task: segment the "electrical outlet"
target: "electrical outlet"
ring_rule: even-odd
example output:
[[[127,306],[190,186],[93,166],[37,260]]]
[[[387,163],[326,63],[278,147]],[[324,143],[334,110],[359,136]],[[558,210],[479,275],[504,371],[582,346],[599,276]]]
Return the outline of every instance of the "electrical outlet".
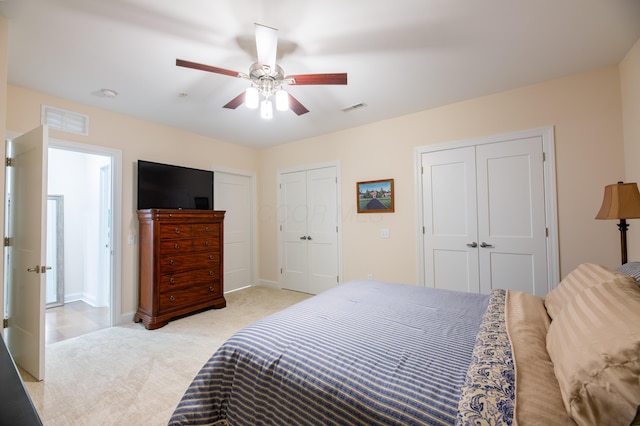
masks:
[[[369,280],[373,280],[373,276],[371,273],[367,275],[367,279]]]
[[[385,228],[380,230],[380,237],[383,238],[390,238],[390,233],[389,229]]]
[[[135,235],[129,235],[128,238],[128,245],[134,245],[136,243],[136,239]]]

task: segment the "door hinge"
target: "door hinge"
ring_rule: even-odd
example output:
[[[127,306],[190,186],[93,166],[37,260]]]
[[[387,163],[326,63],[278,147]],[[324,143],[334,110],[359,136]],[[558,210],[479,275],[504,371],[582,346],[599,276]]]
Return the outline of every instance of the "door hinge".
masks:
[[[546,154],[543,150],[542,157],[543,162],[547,161],[546,160]]]
[[[339,282],[339,276],[337,276],[337,280],[336,280],[338,284]]]
[[[8,326],[8,318],[4,318],[3,321],[3,329],[4,329],[8,328],[9,324]]]
[[[546,237],[550,236],[549,235],[549,228],[545,228]]]
[[[11,239],[8,237],[4,237],[4,247],[9,247],[11,244]]]
[[[338,226],[336,226],[336,232],[338,232]]]
[[[426,231],[424,226],[423,225],[422,230],[422,231],[424,235]]]
[[[280,231],[282,231],[282,225],[280,225]]]
[[[280,274],[283,274],[283,270],[284,269],[280,268]]]
[[[5,161],[5,165],[6,167],[10,167],[13,166],[13,158],[9,157],[6,157]]]

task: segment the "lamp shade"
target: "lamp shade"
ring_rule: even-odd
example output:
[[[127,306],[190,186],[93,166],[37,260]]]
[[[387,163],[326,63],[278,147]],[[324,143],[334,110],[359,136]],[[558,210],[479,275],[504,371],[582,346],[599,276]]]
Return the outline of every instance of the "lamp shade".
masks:
[[[620,182],[606,186],[602,205],[595,219],[623,219],[640,218],[640,194],[636,183],[625,183]]]

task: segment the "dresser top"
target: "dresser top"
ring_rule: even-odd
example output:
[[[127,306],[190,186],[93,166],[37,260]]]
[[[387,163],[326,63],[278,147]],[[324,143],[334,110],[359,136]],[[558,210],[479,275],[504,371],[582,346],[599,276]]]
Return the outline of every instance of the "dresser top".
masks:
[[[166,221],[177,220],[181,221],[188,220],[197,220],[224,219],[226,211],[218,210],[173,209],[172,209],[146,209],[137,211],[139,220],[159,220]]]

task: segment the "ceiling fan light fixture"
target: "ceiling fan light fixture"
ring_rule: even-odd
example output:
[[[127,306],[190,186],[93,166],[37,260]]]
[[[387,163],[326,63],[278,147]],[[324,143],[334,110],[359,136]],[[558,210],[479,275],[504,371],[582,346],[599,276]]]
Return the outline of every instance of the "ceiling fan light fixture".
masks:
[[[279,111],[285,111],[289,109],[289,99],[288,94],[285,90],[281,89],[275,93],[276,103],[276,109]]]
[[[259,105],[259,94],[258,90],[254,87],[250,87],[246,89],[245,98],[245,103],[248,108],[252,109],[256,109]]]
[[[273,105],[267,98],[260,103],[260,110],[261,118],[264,119],[272,119],[273,117]]]

